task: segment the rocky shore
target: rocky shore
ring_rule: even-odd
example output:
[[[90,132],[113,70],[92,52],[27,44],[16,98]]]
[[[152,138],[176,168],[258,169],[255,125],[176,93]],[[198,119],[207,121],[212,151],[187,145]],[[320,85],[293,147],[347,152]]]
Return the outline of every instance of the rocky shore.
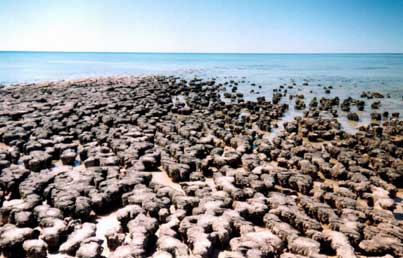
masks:
[[[403,257],[403,190],[403,122],[397,113],[375,112],[386,96],[379,93],[364,92],[360,99],[331,97],[331,86],[324,89],[330,96],[308,100],[301,95],[286,93],[294,84],[282,86],[275,90],[271,99],[257,97],[256,101],[247,101],[237,89],[237,81],[219,83],[214,80],[183,80],[174,77],[151,76],[147,77],[110,77],[25,86],[0,88],[0,250],[3,257],[69,257],[90,258],[105,257],[118,258],[141,257],[218,257],[222,258],[255,257],[299,258],[304,257]],[[344,131],[338,119],[347,111],[349,121],[360,119],[350,108],[369,109],[366,100],[374,98],[372,124],[361,126],[354,135]],[[301,115],[286,121],[281,120],[285,113],[295,109],[301,111]]]

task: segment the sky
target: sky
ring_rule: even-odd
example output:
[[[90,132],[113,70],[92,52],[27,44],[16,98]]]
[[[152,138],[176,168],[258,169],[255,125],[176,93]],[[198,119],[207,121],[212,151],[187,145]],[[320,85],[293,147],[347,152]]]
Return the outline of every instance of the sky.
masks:
[[[253,53],[306,53],[403,52],[403,0],[168,0],[0,0],[0,50],[31,51],[83,51],[106,52],[140,52]]]

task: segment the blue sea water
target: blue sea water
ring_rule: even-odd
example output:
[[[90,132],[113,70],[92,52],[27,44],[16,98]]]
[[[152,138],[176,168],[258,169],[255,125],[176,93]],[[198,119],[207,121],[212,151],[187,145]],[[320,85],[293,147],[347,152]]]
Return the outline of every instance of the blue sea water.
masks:
[[[262,82],[275,79],[307,78],[319,80],[332,80],[337,81],[350,80],[366,82],[374,81],[391,82],[403,82],[403,54],[209,54],[165,53],[98,53],[40,52],[0,52],[0,83],[6,84],[24,82],[34,82],[46,80],[56,80],[105,75],[124,75],[131,74],[135,75],[150,74],[168,74],[228,77],[247,77],[262,80]]]
[[[273,89],[282,84],[288,84],[293,80],[300,86],[304,80],[309,80],[309,86],[290,89],[296,93],[303,93],[312,97],[325,95],[323,86],[333,86],[332,96],[349,97],[357,97],[365,90],[376,90],[386,94],[390,94],[391,98],[384,102],[382,109],[392,111],[403,111],[403,54],[224,54],[170,53],[100,53],[34,52],[0,52],[0,84],[27,83],[54,80],[62,80],[96,76],[121,75],[145,75],[152,74],[175,75],[187,78],[197,77],[206,78],[215,78],[219,80],[245,80],[245,83],[239,85],[239,90],[244,93],[246,98],[253,98],[259,95],[271,96]],[[252,82],[262,86],[258,94],[250,92]]]

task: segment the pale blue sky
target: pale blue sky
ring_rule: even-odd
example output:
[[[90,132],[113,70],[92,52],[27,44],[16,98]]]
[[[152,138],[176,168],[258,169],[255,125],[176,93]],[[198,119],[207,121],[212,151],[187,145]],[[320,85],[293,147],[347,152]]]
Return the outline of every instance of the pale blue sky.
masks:
[[[0,50],[79,51],[149,52],[274,52],[403,52],[403,0],[168,0],[92,0],[0,0]]]

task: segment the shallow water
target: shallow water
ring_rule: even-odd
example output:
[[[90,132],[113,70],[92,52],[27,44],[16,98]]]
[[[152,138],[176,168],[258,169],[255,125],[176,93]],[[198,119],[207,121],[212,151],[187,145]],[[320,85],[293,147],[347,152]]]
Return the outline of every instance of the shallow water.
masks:
[[[384,86],[391,89],[397,87],[399,91],[403,85],[403,54],[203,54],[157,53],[89,53],[43,52],[0,52],[0,83],[10,84],[8,83],[31,82],[49,80],[59,80],[92,76],[138,74],[173,74],[190,76],[230,78],[236,79],[243,78],[266,87],[269,82],[277,84],[287,82],[291,79],[309,79],[314,82],[320,81],[324,85],[330,84],[337,85],[355,85],[359,87],[372,85],[377,87]]]
[[[296,84],[292,89],[288,89],[289,94],[304,94],[306,105],[315,96],[319,98],[323,96],[328,98],[338,96],[342,100],[348,97],[359,98],[363,91],[378,91],[384,94],[390,94],[391,98],[381,99],[382,105],[378,111],[403,112],[403,54],[196,54],[174,53],[94,53],[38,52],[0,52],[0,84],[28,83],[52,80],[64,80],[95,76],[124,75],[144,75],[155,74],[176,75],[188,79],[196,77],[205,78],[216,78],[217,82],[222,82],[232,80],[244,82],[238,84],[238,91],[244,94],[245,99],[256,99],[259,95],[271,99],[273,91],[281,85]],[[365,112],[358,112],[361,120],[357,123],[347,121],[343,112],[339,112],[339,117],[344,129],[353,133],[358,126],[370,123],[370,104],[377,99],[366,101]],[[296,112],[291,107],[286,116],[293,118]],[[325,94],[324,86],[333,86],[330,94]],[[305,81],[309,82],[309,86],[302,86]],[[251,93],[252,88],[256,93]],[[354,106],[351,111],[356,111]]]

